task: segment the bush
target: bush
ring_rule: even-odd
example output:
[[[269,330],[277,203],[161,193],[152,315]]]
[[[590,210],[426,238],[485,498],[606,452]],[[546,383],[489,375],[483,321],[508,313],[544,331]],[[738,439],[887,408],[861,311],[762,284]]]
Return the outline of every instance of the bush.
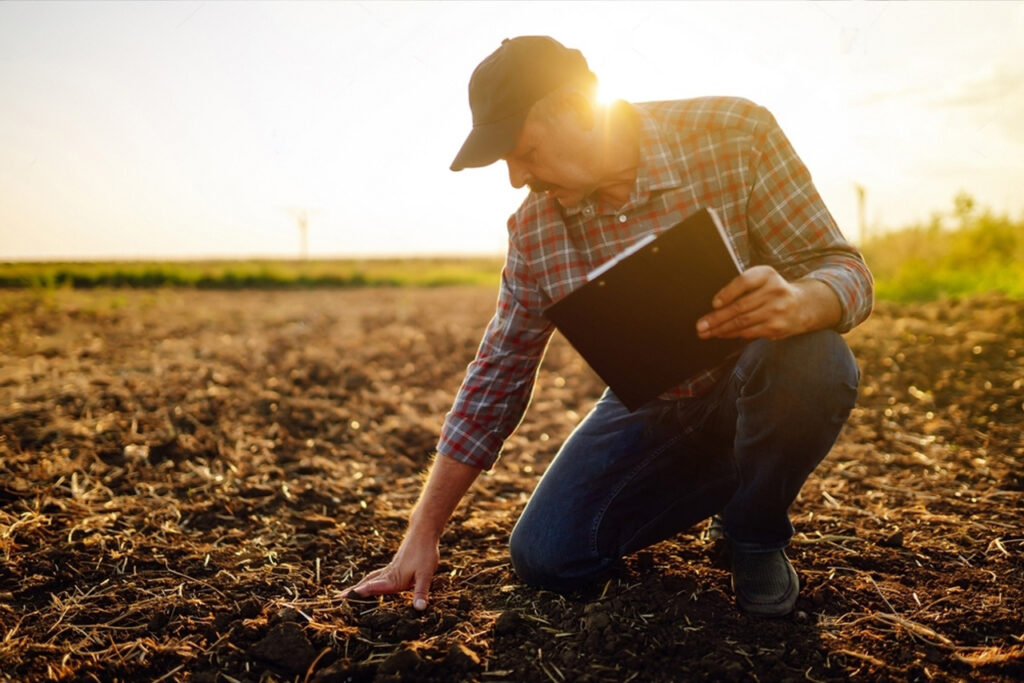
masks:
[[[1024,220],[1014,222],[1007,215],[997,215],[988,210],[978,210],[973,199],[964,192],[954,198],[954,209],[948,214],[935,214],[927,225],[914,225],[898,231],[883,234],[865,243],[861,248],[876,280],[877,298],[901,301],[920,301],[946,297],[998,292],[1015,297],[1024,297]]]

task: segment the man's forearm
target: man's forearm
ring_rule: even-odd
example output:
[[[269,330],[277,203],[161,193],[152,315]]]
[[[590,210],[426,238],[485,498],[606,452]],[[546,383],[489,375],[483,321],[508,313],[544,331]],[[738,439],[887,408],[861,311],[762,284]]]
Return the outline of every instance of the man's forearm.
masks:
[[[480,473],[481,469],[465,464],[445,455],[439,454],[435,457],[429,476],[410,519],[409,528],[409,535],[431,537],[435,542],[439,539],[448,520],[461,499]]]
[[[800,293],[801,301],[801,313],[804,318],[802,331],[808,332],[823,329],[830,329],[834,327],[840,322],[842,315],[842,308],[838,297],[832,287],[820,280],[809,278],[804,278],[793,283]]]

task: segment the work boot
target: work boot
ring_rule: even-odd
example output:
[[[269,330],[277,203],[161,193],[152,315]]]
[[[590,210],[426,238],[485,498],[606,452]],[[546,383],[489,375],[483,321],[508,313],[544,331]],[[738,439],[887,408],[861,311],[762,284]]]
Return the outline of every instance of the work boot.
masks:
[[[732,547],[732,577],[733,589],[739,606],[748,613],[759,616],[776,617],[786,616],[794,610],[799,590],[799,581],[795,570],[783,550],[764,552],[743,552]]]

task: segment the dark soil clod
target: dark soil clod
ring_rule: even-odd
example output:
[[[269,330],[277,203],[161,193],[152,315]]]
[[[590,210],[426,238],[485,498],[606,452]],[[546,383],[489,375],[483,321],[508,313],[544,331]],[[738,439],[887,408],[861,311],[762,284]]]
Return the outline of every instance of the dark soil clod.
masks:
[[[402,648],[392,654],[382,662],[379,668],[379,672],[386,675],[401,674],[403,678],[409,677],[422,667],[424,663],[422,659],[415,649],[407,648]]]
[[[458,672],[466,672],[481,668],[481,661],[478,655],[462,643],[453,643],[450,647],[443,661],[444,665],[450,670]]]
[[[284,622],[275,627],[261,640],[252,647],[251,654],[257,658],[293,673],[301,673],[306,671],[316,655],[316,651],[299,626],[293,622]]]

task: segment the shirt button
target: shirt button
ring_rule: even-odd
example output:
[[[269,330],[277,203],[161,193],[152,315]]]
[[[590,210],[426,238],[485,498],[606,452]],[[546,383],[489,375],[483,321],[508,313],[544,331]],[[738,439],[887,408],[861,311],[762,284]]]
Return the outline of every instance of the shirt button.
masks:
[[[588,206],[584,208],[583,213],[585,217],[589,218],[593,217],[594,213],[594,211],[593,207],[589,206]]]
[[[620,223],[625,223],[627,220],[627,216],[624,214],[619,214],[617,218]]]

